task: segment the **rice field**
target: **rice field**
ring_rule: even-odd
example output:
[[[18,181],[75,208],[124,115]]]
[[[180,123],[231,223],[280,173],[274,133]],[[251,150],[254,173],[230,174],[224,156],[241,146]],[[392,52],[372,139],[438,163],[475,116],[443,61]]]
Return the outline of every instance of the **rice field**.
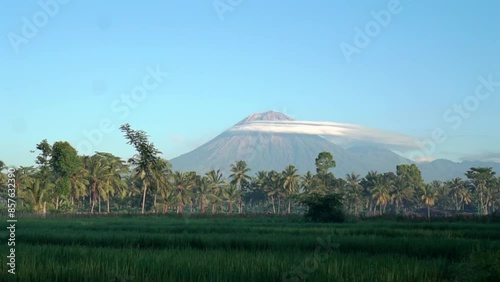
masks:
[[[19,218],[16,227],[16,275],[7,274],[8,245],[2,243],[2,266],[1,281],[262,281],[496,281],[500,275],[500,224],[483,222],[403,222],[384,220],[375,220],[337,224],[306,223],[299,217],[209,217],[187,218],[172,216],[117,216],[111,217],[49,218]],[[7,232],[2,231],[0,239],[7,243]]]

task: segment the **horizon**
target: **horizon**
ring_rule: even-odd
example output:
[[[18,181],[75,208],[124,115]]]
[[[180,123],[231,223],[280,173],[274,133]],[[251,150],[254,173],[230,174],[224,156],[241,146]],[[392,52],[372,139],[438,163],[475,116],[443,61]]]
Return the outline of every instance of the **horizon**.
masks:
[[[105,2],[54,1],[26,3],[1,2],[3,24],[0,28],[0,58],[2,62],[0,94],[4,102],[4,123],[0,159],[10,166],[33,165],[38,152],[30,153],[45,138],[51,144],[57,141],[69,141],[82,155],[97,151],[109,152],[126,159],[135,153],[118,129],[121,124],[128,123],[135,129],[145,131],[167,160],[194,150],[253,113],[262,113],[270,110],[290,116],[296,123],[265,125],[273,130],[316,133],[319,126],[345,146],[354,140],[339,137],[340,129],[348,131],[365,145],[376,144],[413,160],[422,162],[438,159],[500,162],[500,132],[494,130],[494,121],[499,119],[500,53],[500,41],[496,35],[500,22],[495,13],[500,7],[494,0],[477,3],[394,1],[372,1],[368,3],[351,3],[324,1],[309,6],[306,1],[291,1],[289,5],[243,1],[227,10],[219,10],[212,2],[196,3],[152,1],[148,6],[113,1]],[[263,130],[260,124],[253,124],[253,130]]]

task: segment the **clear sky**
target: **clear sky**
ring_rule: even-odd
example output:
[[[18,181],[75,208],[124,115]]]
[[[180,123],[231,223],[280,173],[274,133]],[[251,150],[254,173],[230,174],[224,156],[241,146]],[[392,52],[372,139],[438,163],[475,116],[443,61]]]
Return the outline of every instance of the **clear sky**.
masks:
[[[134,128],[146,131],[165,157],[170,158],[189,151],[227,129],[251,113],[272,110],[283,112],[296,120],[346,123],[423,138],[430,138],[437,127],[448,137],[442,142],[433,141],[423,158],[474,159],[500,159],[500,64],[500,1],[426,1],[420,0],[362,1],[304,0],[276,1],[234,0],[104,1],[54,0],[26,1],[0,0],[0,88],[2,123],[0,134],[0,159],[10,165],[32,165],[37,154],[29,152],[42,140],[71,142],[81,153],[107,151],[125,158],[133,154],[133,148],[127,144],[118,127],[127,121]],[[462,110],[453,107],[464,103]]]

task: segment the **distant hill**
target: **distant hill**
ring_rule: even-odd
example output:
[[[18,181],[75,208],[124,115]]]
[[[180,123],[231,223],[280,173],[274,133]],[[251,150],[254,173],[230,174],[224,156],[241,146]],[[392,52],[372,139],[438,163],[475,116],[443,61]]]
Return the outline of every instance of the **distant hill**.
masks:
[[[216,137],[192,151],[170,160],[175,170],[186,171],[195,171],[202,174],[212,169],[220,169],[226,178],[229,174],[229,166],[237,160],[245,160],[251,169],[251,176],[260,170],[274,170],[281,171],[289,164],[295,165],[301,174],[308,171],[315,172],[315,159],[321,151],[327,151],[333,154],[337,166],[332,170],[337,177],[342,177],[354,171],[364,177],[369,170],[375,170],[379,172],[395,171],[397,164],[409,164],[413,162],[389,150],[371,146],[360,146],[349,148],[344,148],[329,141],[318,135],[305,134],[273,133],[257,131],[237,131],[232,129],[249,123],[261,121],[294,121],[289,117],[281,113],[271,112],[257,113],[250,115]],[[500,172],[500,163],[467,162],[455,163],[448,160],[437,160],[432,162],[418,164],[426,181],[436,180],[446,180],[456,177],[465,178],[464,174],[471,166],[492,166],[496,172]]]

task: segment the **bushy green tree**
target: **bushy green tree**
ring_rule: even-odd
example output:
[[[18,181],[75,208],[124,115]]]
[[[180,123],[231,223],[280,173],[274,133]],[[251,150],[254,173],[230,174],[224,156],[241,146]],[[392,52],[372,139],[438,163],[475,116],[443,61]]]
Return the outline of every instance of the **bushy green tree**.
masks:
[[[345,215],[343,209],[343,205],[341,200],[341,196],[337,194],[328,194],[324,195],[316,193],[308,195],[301,200],[301,204],[307,206],[308,210],[305,214],[306,219],[317,222],[345,222]]]

